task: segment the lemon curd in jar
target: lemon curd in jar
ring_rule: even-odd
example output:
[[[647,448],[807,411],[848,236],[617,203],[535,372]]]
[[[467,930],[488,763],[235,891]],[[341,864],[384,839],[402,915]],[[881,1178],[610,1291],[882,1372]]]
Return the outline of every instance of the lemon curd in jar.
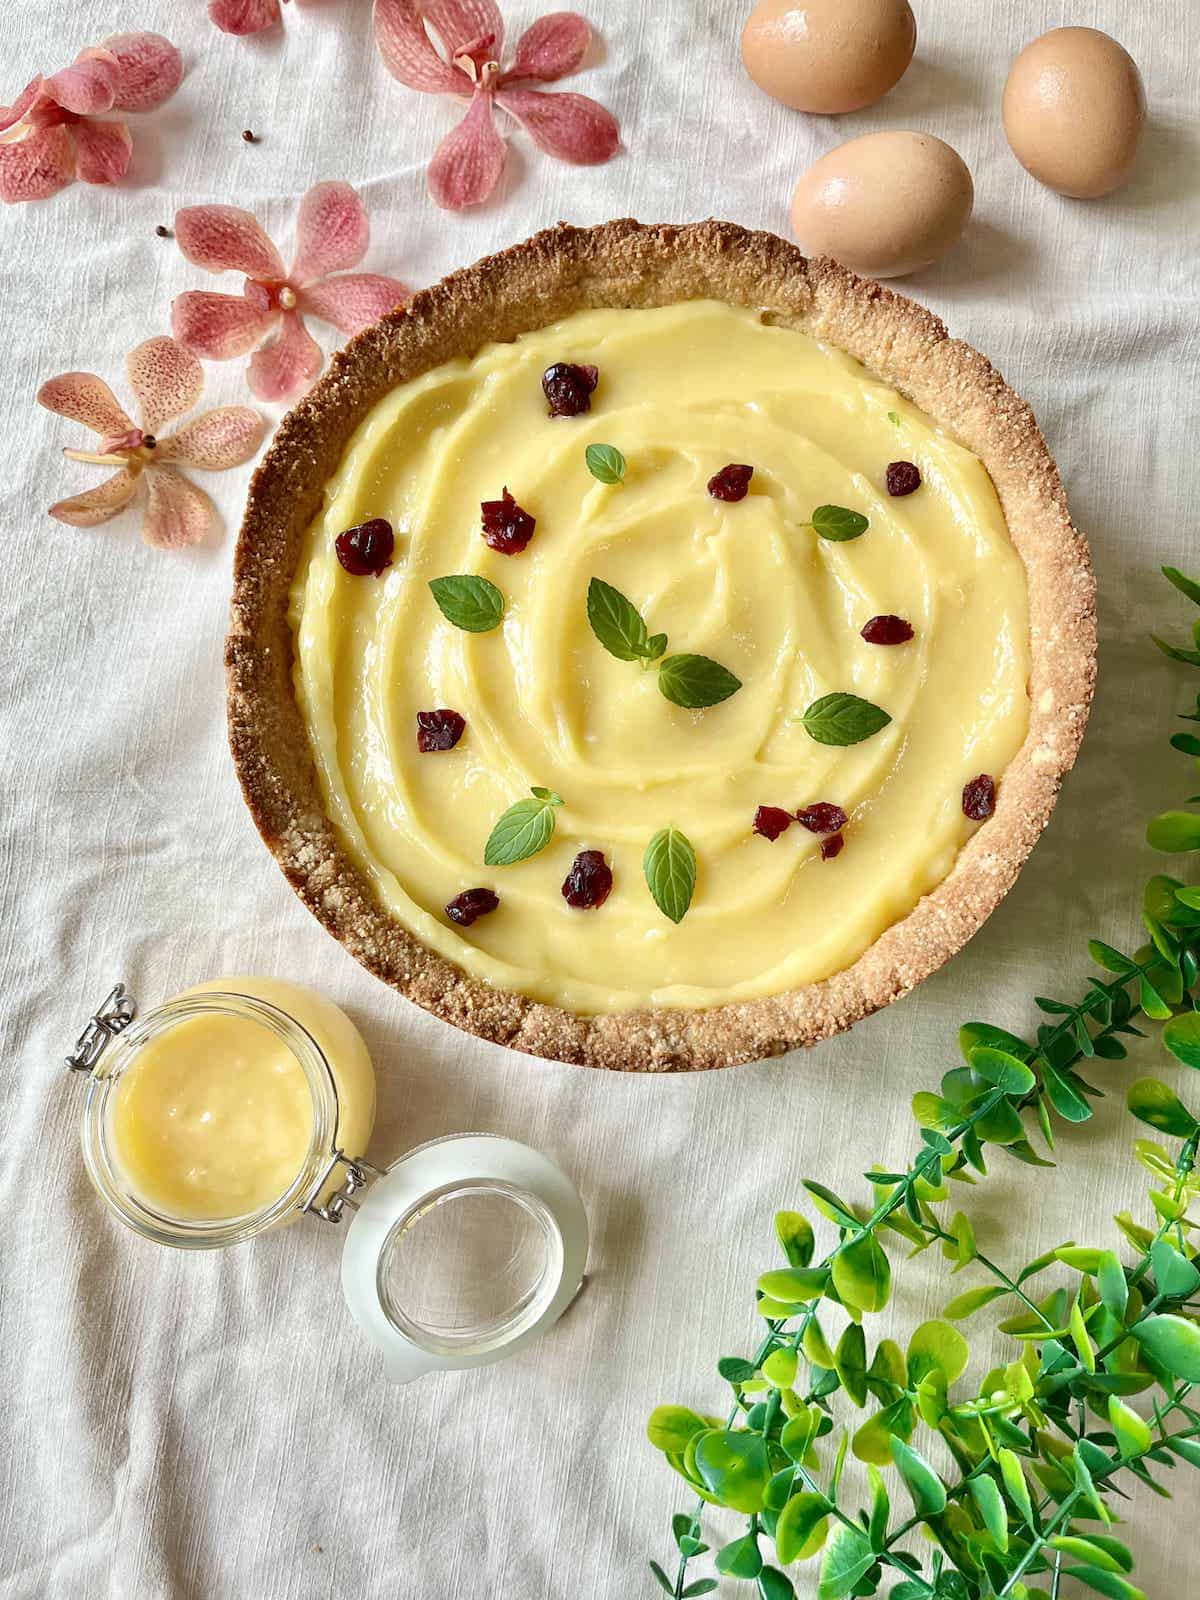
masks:
[[[124,1184],[141,1204],[164,1216],[187,1222],[219,1221],[262,1213],[284,1195],[314,1158],[315,1130],[319,1121],[306,1069],[287,1039],[248,1013],[229,1008],[189,1014],[149,1035],[114,1084],[106,1108],[106,1143]],[[227,977],[193,987],[164,1007],[206,996],[245,997],[271,1005],[310,1035],[322,1054],[336,1093],[337,1147],[347,1156],[362,1155],[371,1133],[375,1108],[374,1071],[364,1042],[346,1014],[326,998],[291,982],[259,977]]]

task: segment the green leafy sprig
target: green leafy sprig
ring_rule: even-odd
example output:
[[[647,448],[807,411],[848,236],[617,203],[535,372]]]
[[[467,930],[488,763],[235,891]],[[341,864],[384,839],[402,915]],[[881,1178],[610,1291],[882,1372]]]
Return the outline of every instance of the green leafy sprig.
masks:
[[[702,655],[686,653],[663,658],[669,640],[665,633],[650,635],[644,619],[630,600],[618,590],[594,576],[590,581],[587,598],[587,613],[590,626],[597,639],[609,653],[624,661],[640,661],[645,666],[659,661],[658,685],[662,695],[673,703],[689,709],[706,708],[727,699],[741,687],[740,679],[719,663]]]
[[[1099,1093],[1083,1074],[1100,1061],[1121,1059],[1140,1019],[1163,1021],[1162,1042],[1176,1061],[1200,1071],[1200,888],[1158,873],[1146,884],[1142,919],[1150,941],[1129,955],[1095,939],[1088,950],[1100,971],[1079,1000],[1035,999],[1045,1019],[1032,1042],[985,1023],[967,1023],[959,1032],[963,1062],[912,1102],[921,1144],[904,1172],[869,1170],[872,1206],[848,1202],[814,1179],[804,1184],[810,1205],[837,1237],[818,1261],[813,1223],[799,1210],[777,1213],[776,1232],[786,1264],[759,1277],[756,1308],[767,1329],[752,1358],[722,1357],[716,1370],[734,1391],[725,1420],[676,1405],[660,1406],[649,1419],[648,1437],[696,1494],[695,1507],[674,1517],[675,1576],[651,1562],[658,1586],[677,1600],[712,1592],[716,1578],[687,1578],[690,1564],[711,1550],[701,1522],[707,1506],[725,1507],[747,1518],[744,1531],[715,1550],[716,1572],[753,1583],[759,1600],[790,1600],[796,1590],[783,1567],[819,1556],[818,1600],[889,1593],[890,1600],[1055,1600],[1066,1576],[1110,1600],[1146,1600],[1131,1579],[1134,1555],[1110,1530],[1123,1474],[1165,1494],[1158,1475],[1182,1462],[1200,1467],[1200,1410],[1191,1398],[1200,1377],[1200,1222],[1187,1214],[1199,1191],[1200,1117],[1158,1078],[1141,1079],[1127,1093],[1130,1113],[1179,1148],[1139,1137],[1133,1154],[1150,1175],[1150,1225],[1123,1211],[1115,1222],[1135,1257],[1131,1265],[1111,1249],[1066,1242],[1011,1272],[980,1251],[967,1213],[947,1208],[951,1184],[986,1176],[989,1146],[1030,1165],[1049,1165],[1033,1141],[1054,1149],[1054,1118],[1085,1122]],[[871,1348],[863,1321],[889,1302],[892,1274],[888,1247],[899,1240],[918,1252],[937,1245],[955,1273],[969,1269],[984,1276],[911,1333],[905,1350],[886,1337]],[[970,1348],[957,1326],[990,1305],[1002,1306],[1013,1357],[963,1392]],[[1148,840],[1167,848],[1200,848],[1200,816],[1174,811],[1150,823]],[[841,1487],[849,1452],[867,1465],[869,1504],[854,1504]],[[923,1428],[953,1460],[954,1476],[943,1476],[915,1440]],[[1200,586],[1165,568],[1175,586],[1200,605]],[[837,1413],[839,1400],[868,1413],[851,1429]],[[927,1534],[926,1554],[912,1555],[905,1542],[918,1529]],[[893,1509],[895,1490],[902,1489],[912,1511]]]
[[[550,842],[555,830],[555,810],[564,803],[561,797],[545,787],[536,786],[531,789],[531,798],[518,801],[504,812],[493,826],[485,847],[484,865],[503,866],[517,863],[538,853]]]

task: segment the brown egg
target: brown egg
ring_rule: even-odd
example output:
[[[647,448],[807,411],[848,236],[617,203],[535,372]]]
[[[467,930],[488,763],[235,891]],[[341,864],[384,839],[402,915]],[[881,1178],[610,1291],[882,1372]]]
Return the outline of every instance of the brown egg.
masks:
[[[1123,47],[1105,33],[1086,27],[1064,27],[1048,32],[1026,47],[1012,65],[1003,96],[1003,123],[1008,142],[1021,164],[1038,180],[1063,195],[1079,198],[1097,198],[1120,186],[1131,175],[1145,120],[1145,93],[1137,65]]]
[[[799,180],[792,199],[792,222],[796,237],[810,254],[826,254],[869,277],[895,277],[914,272],[940,258],[960,238],[973,206],[973,183],[969,170],[955,150],[937,138],[922,133],[893,131],[868,135],[845,143],[818,160]]]
[[[894,87],[909,65],[915,48],[916,25],[908,0],[760,0],[744,26],[740,45],[746,70],[761,89],[791,108],[812,113],[846,113],[872,104]]]

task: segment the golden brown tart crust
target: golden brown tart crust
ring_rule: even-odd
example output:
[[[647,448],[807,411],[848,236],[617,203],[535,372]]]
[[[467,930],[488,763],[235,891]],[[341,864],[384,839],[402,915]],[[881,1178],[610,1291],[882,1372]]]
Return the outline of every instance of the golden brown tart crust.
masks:
[[[304,904],[366,968],[423,1007],[473,1034],[539,1056],[620,1070],[675,1071],[723,1067],[816,1043],[905,994],[961,948],[1005,895],[1045,825],[1083,735],[1095,678],[1095,587],[1086,544],[1071,521],[1059,475],[1030,408],[983,358],[922,307],[827,260],[809,260],[779,237],[721,222],[648,226],[622,220],[585,230],[562,224],[448,277],[359,335],[333,359],[326,375],[283,421],[253,480],[235,557],[231,623],[226,649],[230,742],[242,788],[258,829]],[[987,466],[1028,574],[1031,628],[1031,712],[1027,738],[1000,783],[996,814],[964,845],[949,876],[844,971],[788,993],[701,1010],[657,1009],[582,1016],[491,987],[427,948],[377,902],[325,815],[305,728],[293,690],[293,643],[287,604],[304,536],[354,429],[384,394],[433,367],[586,308],[655,306],[707,296],[751,308],[845,350],[945,426]]]

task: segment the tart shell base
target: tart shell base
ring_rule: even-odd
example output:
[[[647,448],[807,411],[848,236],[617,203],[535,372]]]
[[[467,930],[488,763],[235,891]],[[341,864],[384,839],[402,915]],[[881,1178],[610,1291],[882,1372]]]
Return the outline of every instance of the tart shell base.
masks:
[[[1095,587],[1086,543],[1071,522],[1061,481],[1032,412],[982,356],[958,340],[926,309],[827,260],[809,260],[781,238],[721,222],[647,226],[625,219],[585,230],[562,224],[444,279],[365,331],[334,357],[325,376],[284,420],[253,480],[235,557],[230,630],[226,646],[230,744],[244,795],[258,829],[298,895],[319,920],[367,969],[431,1012],[480,1037],[538,1056],[630,1072],[703,1070],[772,1056],[831,1036],[911,990],[966,944],[1007,892],[1045,825],[1082,739],[1095,681]],[[653,307],[702,296],[747,306],[846,351],[943,425],[987,466],[1028,576],[1032,659],[1029,733],[999,786],[996,814],[964,845],[948,877],[846,969],[820,982],[767,998],[699,1010],[659,1009],[581,1016],[488,986],[428,949],[378,903],[326,817],[293,682],[289,595],[304,536],[351,435],[368,411],[395,386],[494,340],[506,340],[588,307]]]

